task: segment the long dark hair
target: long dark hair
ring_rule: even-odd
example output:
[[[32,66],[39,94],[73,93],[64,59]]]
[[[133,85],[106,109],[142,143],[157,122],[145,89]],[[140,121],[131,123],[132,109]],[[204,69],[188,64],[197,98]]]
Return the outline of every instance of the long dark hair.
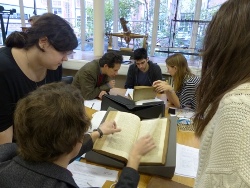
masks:
[[[194,119],[195,131],[196,135],[200,136],[208,123],[214,115],[218,107],[220,101],[225,94],[239,85],[246,82],[250,81],[250,6],[250,0],[229,0],[223,4],[213,18],[208,27],[204,41],[204,46],[202,72],[200,84],[197,91],[198,102],[197,111]]]
[[[43,51],[38,44],[39,39],[43,37],[47,37],[49,42],[57,51],[64,52],[71,51],[77,47],[78,46],[78,42],[75,34],[73,30],[68,22],[62,18],[54,14],[50,13],[46,13],[39,17],[39,19],[31,26],[33,27],[28,28],[26,32],[20,32],[16,31],[10,34],[7,38],[5,44],[8,47],[13,47],[29,49],[31,47],[35,45],[41,50]]]

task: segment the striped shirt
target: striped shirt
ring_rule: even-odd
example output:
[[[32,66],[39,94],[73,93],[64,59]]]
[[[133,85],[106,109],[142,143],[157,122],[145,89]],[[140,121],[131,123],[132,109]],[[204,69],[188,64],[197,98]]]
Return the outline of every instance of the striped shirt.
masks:
[[[184,79],[184,81],[180,90],[176,92],[177,97],[178,96],[180,103],[180,108],[188,107],[192,109],[195,109],[196,107],[196,97],[195,93],[198,85],[200,81],[200,78],[194,75],[190,75],[192,76],[186,76]]]

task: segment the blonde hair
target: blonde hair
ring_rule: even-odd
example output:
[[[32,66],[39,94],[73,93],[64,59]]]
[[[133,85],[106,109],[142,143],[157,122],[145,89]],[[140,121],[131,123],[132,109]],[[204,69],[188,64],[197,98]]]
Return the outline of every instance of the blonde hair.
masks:
[[[174,89],[175,91],[179,91],[180,90],[183,83],[186,75],[188,76],[193,75],[191,72],[190,67],[189,69],[188,64],[186,59],[183,54],[177,53],[176,54],[169,56],[166,60],[166,65],[171,67],[175,67],[178,69],[173,77],[174,81]]]

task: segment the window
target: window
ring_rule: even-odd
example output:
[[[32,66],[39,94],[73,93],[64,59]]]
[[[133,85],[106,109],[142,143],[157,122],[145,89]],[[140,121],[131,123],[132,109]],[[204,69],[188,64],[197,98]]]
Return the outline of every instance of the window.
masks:
[[[189,22],[182,22],[172,23],[175,13],[177,17],[174,17],[178,20],[194,20],[195,7],[196,1],[201,1],[202,3],[200,18],[197,31],[195,49],[199,50],[202,48],[203,36],[204,38],[206,28],[213,15],[225,0],[178,0],[179,4],[177,12],[175,8],[174,1],[164,0],[160,0],[159,21],[157,36],[157,48],[162,48],[162,49],[173,46],[174,47],[189,48],[192,37],[193,23]],[[149,49],[151,46],[151,34],[153,25],[155,0],[119,0],[119,18],[123,17],[128,21],[127,25],[133,34],[134,33],[143,35],[148,34]],[[79,50],[81,43],[81,21],[80,0],[52,0],[53,13],[54,13],[64,18],[70,22],[75,31],[79,41]],[[86,38],[86,50],[93,50],[93,0],[85,0],[86,24],[85,28]],[[17,12],[10,16],[9,27],[9,32],[16,30],[20,30],[21,25],[19,4],[18,0],[10,1],[10,4],[6,4],[6,1],[0,0],[0,1],[5,3],[1,5],[7,10],[15,8]],[[105,0],[105,32],[113,32],[113,26],[114,2],[115,0]],[[24,3],[25,21],[34,14],[34,0],[25,0]],[[47,12],[47,0],[36,0],[36,13],[39,15]],[[142,38],[130,40],[130,48],[136,48],[141,47],[143,42]],[[124,40],[118,39],[118,47],[124,47]],[[118,20],[118,32],[124,32],[119,21]],[[8,15],[4,15],[4,23],[7,24],[7,19]],[[105,39],[105,50],[107,47],[108,40]],[[159,54],[163,56],[167,54]]]
[[[61,16],[62,14],[62,9],[60,8],[53,8],[53,13],[58,15]]]

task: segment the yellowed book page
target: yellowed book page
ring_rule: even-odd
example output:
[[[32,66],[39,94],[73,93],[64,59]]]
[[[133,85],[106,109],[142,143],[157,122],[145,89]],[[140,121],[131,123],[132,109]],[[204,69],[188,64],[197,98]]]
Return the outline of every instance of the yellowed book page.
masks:
[[[161,118],[163,119],[159,119],[145,120],[141,122],[141,127],[138,136],[138,138],[146,134],[148,134],[152,135],[153,138],[156,145],[156,148],[155,148],[143,157],[142,156],[141,163],[147,163],[163,165],[165,163],[166,153],[166,148],[168,144],[168,138],[169,128],[169,124],[167,123],[168,119],[166,118]]]
[[[150,99],[154,99],[156,96],[155,88],[151,86],[135,86],[134,88],[133,95],[133,99],[134,101],[145,100]]]
[[[100,150],[120,156],[127,159],[132,146],[133,146],[135,139],[136,141],[136,136],[140,126],[140,121],[139,117],[133,114],[124,112],[116,111],[110,111],[106,119],[106,121],[108,120],[112,120],[110,118],[116,122],[118,128],[121,128],[122,131],[120,132],[105,136],[103,136],[103,138],[97,140],[94,145],[94,149]]]

